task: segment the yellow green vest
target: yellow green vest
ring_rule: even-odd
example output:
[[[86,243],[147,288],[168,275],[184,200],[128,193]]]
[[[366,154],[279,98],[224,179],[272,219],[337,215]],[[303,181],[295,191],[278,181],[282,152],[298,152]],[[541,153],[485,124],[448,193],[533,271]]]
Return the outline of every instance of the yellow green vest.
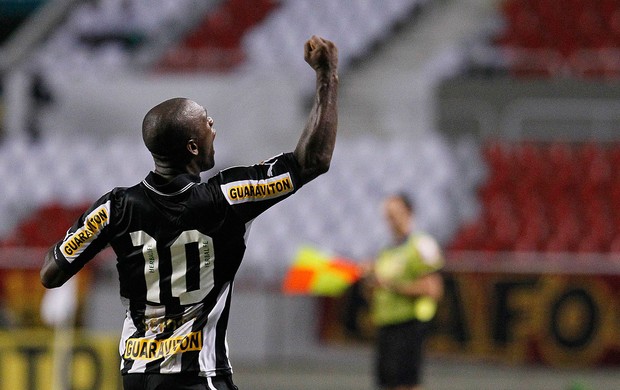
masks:
[[[421,233],[411,235],[403,244],[387,248],[380,252],[374,267],[377,277],[396,283],[410,281],[441,269],[444,263],[441,251],[437,243],[431,236]],[[396,324],[416,319],[420,321],[429,321],[434,317],[438,303],[432,298],[423,296],[419,297],[408,297],[378,286],[373,293],[372,315],[375,325],[382,326]]]

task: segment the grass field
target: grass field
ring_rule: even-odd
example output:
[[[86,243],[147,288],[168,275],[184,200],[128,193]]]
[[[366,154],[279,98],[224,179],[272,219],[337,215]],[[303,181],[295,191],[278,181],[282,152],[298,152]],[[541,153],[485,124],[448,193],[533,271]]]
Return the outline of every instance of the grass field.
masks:
[[[592,369],[564,369],[536,366],[519,366],[466,361],[448,358],[430,357],[425,368],[425,389],[430,390],[591,390],[620,390],[620,368],[615,367]],[[243,362],[235,364],[235,381],[241,390],[374,390],[372,372],[372,358],[371,351],[367,349],[357,349],[353,351],[327,354],[325,360],[317,360],[314,355],[309,361],[303,358],[283,360],[274,359],[268,363],[257,363]]]

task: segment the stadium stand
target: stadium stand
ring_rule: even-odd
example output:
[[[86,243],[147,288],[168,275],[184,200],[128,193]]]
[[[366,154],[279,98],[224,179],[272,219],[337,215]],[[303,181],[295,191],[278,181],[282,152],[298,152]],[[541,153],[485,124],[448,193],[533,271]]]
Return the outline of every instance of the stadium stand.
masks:
[[[555,77],[568,76],[590,78],[617,78],[620,74],[620,29],[620,5],[615,0],[599,0],[593,1],[573,0],[569,1],[551,0],[534,1],[524,0],[506,0],[501,3],[501,14],[505,22],[505,26],[495,40],[495,44],[503,49],[506,61],[512,73],[519,77]]]
[[[620,147],[617,143],[604,144],[586,143],[573,144],[560,142],[544,143],[519,142],[515,143],[489,142],[484,147],[484,158],[489,169],[489,175],[479,193],[484,211],[479,219],[461,230],[450,246],[455,250],[468,250],[605,253],[618,250],[620,211],[618,207],[619,178],[612,168],[617,161]]]
[[[614,170],[619,147],[615,138],[601,142],[583,135],[573,141],[563,140],[560,131],[557,139],[547,136],[545,140],[492,138],[481,140],[484,160],[489,174],[479,192],[482,210],[479,218],[463,226],[449,246],[452,250],[517,251],[551,253],[565,252],[582,253],[607,253],[619,251],[617,192],[617,179]],[[491,46],[498,50],[490,63],[493,71],[484,74],[488,76],[506,75],[510,79],[585,79],[603,82],[616,79],[620,74],[620,42],[618,32],[620,4],[615,1],[504,0],[500,2],[498,10],[500,26],[490,38]]]
[[[189,33],[180,44],[168,50],[164,56],[155,66],[156,71],[191,72],[230,71],[244,61],[245,56],[241,46],[241,41],[244,34],[271,13],[278,4],[270,0],[253,1],[249,0],[228,0],[219,4],[218,8],[208,13],[198,26]]]
[[[314,34],[338,38],[339,45],[340,65],[346,69],[353,60],[366,54],[376,45],[388,37],[391,31],[427,2],[427,0],[368,0],[352,2],[340,0],[335,1],[323,0],[319,1],[304,0],[283,2],[273,15],[243,37],[243,45],[248,57],[248,66],[255,67],[270,68],[277,64],[281,64],[280,59],[284,58],[284,65],[303,71],[303,64],[298,61],[296,42],[301,38]]]
[[[303,214],[290,220],[290,225],[266,225],[255,231],[257,245],[251,249],[250,258],[262,258],[283,231],[296,230],[303,236],[353,257],[363,257],[377,248],[387,236],[375,222],[376,210],[363,206],[375,202],[380,196],[374,185],[389,174],[391,167],[410,161],[407,165],[416,168],[402,171],[405,176],[386,183],[386,189],[398,190],[403,182],[422,183],[418,201],[425,205],[421,215],[422,227],[430,231],[455,250],[582,251],[609,251],[620,246],[620,234],[608,226],[613,223],[600,214],[618,218],[615,213],[600,213],[612,208],[612,199],[619,196],[620,189],[601,173],[610,167],[612,156],[620,154],[613,145],[601,151],[598,145],[534,144],[489,143],[483,147],[484,161],[478,155],[479,141],[465,138],[451,142],[429,134],[418,160],[412,161],[412,152],[397,143],[377,144],[377,140],[367,139],[344,146],[336,158],[341,167],[320,187],[311,189],[273,214]],[[342,63],[346,64],[372,47],[392,28],[425,1],[419,0],[361,1],[354,4],[342,1],[324,2],[325,15],[315,15],[298,24],[299,16],[307,14],[311,3],[304,1],[281,2],[220,1],[213,9],[200,8],[197,24],[184,23],[187,33],[173,52],[230,49],[239,55],[204,65],[203,69],[220,70],[231,65],[239,65],[243,56],[248,67],[270,68],[275,57],[297,70],[291,36],[304,36],[312,32],[341,36]],[[138,160],[131,164],[119,163],[128,147],[120,144],[107,147],[118,157],[101,162],[88,156],[93,163],[85,167],[76,165],[85,155],[72,160],[56,159],[63,141],[51,138],[40,144],[40,158],[34,160],[20,140],[5,143],[0,173],[7,178],[6,201],[1,211],[11,221],[17,216],[27,216],[31,207],[60,199],[70,207],[90,200],[116,185],[133,184],[150,166],[150,161]],[[93,64],[128,66],[123,53],[130,53],[161,32],[182,21],[197,4],[191,0],[179,3],[162,0],[154,7],[137,0],[126,2],[108,0],[80,5],[43,51],[44,65],[66,66],[68,60]],[[544,32],[537,30],[517,31],[523,24],[532,25],[543,16],[556,20],[554,1],[547,0],[534,7],[530,1],[503,1],[502,13],[508,22],[499,44],[533,50],[542,47]],[[352,200],[346,207],[328,208],[325,214],[307,213],[321,205],[344,187]],[[198,66],[169,54],[159,64],[159,69],[183,71]],[[370,226],[375,240],[359,239],[355,226]],[[341,23],[318,23],[340,14],[343,7],[352,9]],[[8,167],[17,162],[23,162],[24,172],[15,179]],[[337,226],[325,225],[326,215],[339,216],[338,220],[352,222]],[[93,181],[106,170],[116,172],[116,179]],[[71,179],[87,182],[82,188],[58,185]],[[598,12],[613,13],[608,2],[595,2]],[[590,12],[589,2],[575,2],[580,15]],[[122,24],[131,9],[141,24]],[[380,163],[364,163],[378,152],[388,158]],[[54,163],[59,164],[52,174],[41,175],[42,167]],[[365,177],[366,185],[346,184],[350,177]],[[556,171],[553,182],[543,183],[543,172]],[[85,137],[77,151],[86,151],[92,141]],[[579,155],[586,170],[577,170],[574,155]],[[583,220],[594,226],[590,232],[580,231]],[[299,243],[290,241],[284,251],[291,254]],[[573,198],[566,199],[568,186],[578,189]],[[98,55],[114,46],[108,61]],[[5,225],[2,234],[10,236],[15,226]],[[242,19],[232,32],[229,18]],[[606,28],[612,29],[615,19],[610,16]],[[369,20],[373,21],[363,29],[358,24]],[[460,224],[465,225],[454,239],[454,234]],[[579,174],[583,178],[578,186],[574,176]],[[573,20],[579,19],[577,11],[571,11]],[[107,168],[110,160],[121,165]],[[563,56],[575,50],[562,51]],[[332,30],[320,31],[331,25]],[[475,195],[480,186],[479,200]]]
[[[342,140],[329,175],[268,212],[269,216],[254,222],[244,272],[263,274],[268,279],[277,280],[301,244],[315,243],[352,258],[363,259],[383,245],[389,236],[383,225],[376,222],[380,215],[379,203],[384,194],[408,188],[422,188],[415,195],[417,203],[424,205],[419,212],[419,222],[422,228],[432,232],[445,242],[453,235],[460,222],[476,217],[477,209],[475,190],[483,176],[484,168],[477,156],[477,143],[467,139],[452,145],[437,135],[429,134],[424,142],[413,144],[369,138],[352,141]],[[129,146],[116,141],[104,144],[99,140],[84,137],[76,148],[84,153],[83,157],[68,156],[60,139],[29,149],[26,141],[3,143],[0,167],[25,166],[20,173],[7,169],[0,171],[0,177],[12,186],[0,209],[0,218],[6,221],[22,221],[15,225],[5,224],[0,245],[6,247],[26,244],[44,248],[62,235],[80,209],[114,186],[135,184],[152,167],[149,159],[129,159],[120,157],[130,155]],[[276,246],[282,256],[272,260],[268,269],[262,265],[265,258],[271,257]],[[94,149],[110,150],[114,155],[100,154],[85,155],[87,151]],[[394,168],[398,166],[415,167],[395,175]],[[341,195],[346,196],[347,202],[335,202]],[[79,186],[66,186],[70,182],[85,183]],[[15,209],[20,210],[21,218],[14,217]],[[274,219],[281,220],[278,224],[269,223]],[[43,169],[53,164],[56,169]],[[362,225],[365,231],[363,235],[359,230]],[[80,164],[88,158],[89,164]]]
[[[368,50],[389,31],[408,17],[412,11],[427,1],[423,0],[358,1],[352,4],[346,1],[323,1],[321,8],[309,1],[276,2],[272,1],[252,2],[240,0],[199,2],[195,0],[172,1],[168,0],[147,1],[140,0],[103,0],[95,2],[85,2],[76,7],[31,61],[41,69],[58,77],[95,77],[99,74],[110,74],[119,69],[132,69],[132,56],[139,56],[143,49],[151,47],[149,42],[168,35],[163,41],[167,48],[178,42],[192,52],[202,45],[208,48],[225,48],[245,53],[248,68],[269,69],[276,54],[283,67],[297,69],[300,61],[297,46],[293,52],[293,37],[306,37],[313,33],[338,36],[340,41],[341,68],[345,68],[352,59]],[[27,140],[11,139],[1,145],[3,152],[0,173],[2,177],[12,177],[13,173],[10,167],[24,164],[23,172],[6,187],[6,200],[0,209],[0,213],[13,222],[27,216],[39,205],[59,200],[69,206],[91,200],[113,186],[130,184],[141,178],[141,173],[150,169],[150,161],[137,160],[132,164],[122,164],[117,167],[107,167],[102,160],[83,166],[78,162],[94,157],[84,155],[89,145],[100,141],[85,137],[75,149],[78,155],[71,159],[56,157],[63,156],[61,139],[51,136],[41,140],[35,149],[40,153],[35,160],[29,152]],[[118,163],[128,147],[119,140],[117,145],[109,145],[105,148],[118,157],[107,160]],[[87,184],[82,187],[61,185],[71,180],[79,180]],[[15,225],[8,224],[1,227],[3,236],[10,234]],[[235,32],[226,18],[242,19],[244,23],[234,23]],[[339,14],[350,15],[346,20],[330,23]],[[101,173],[107,170],[115,172],[116,177],[107,179]],[[56,166],[52,174],[41,174],[46,166]],[[311,6],[323,10],[324,14],[307,13]],[[307,23],[299,23],[300,16],[310,14]],[[396,152],[395,161],[407,152]],[[354,252],[359,255],[365,246],[361,245]],[[439,223],[435,222],[435,229],[442,230]],[[434,213],[438,214],[440,207],[434,207]],[[221,71],[224,62],[216,66]],[[70,68],[70,75],[62,70]],[[448,150],[438,151],[447,155]],[[210,39],[202,39],[206,33]],[[360,194],[360,202],[366,199]]]
[[[38,209],[26,219],[20,222],[9,236],[5,237],[0,243],[0,247],[20,246],[37,247],[42,247],[47,248],[53,244],[57,237],[62,237],[65,233],[67,228],[72,225],[83,211],[87,205],[78,205],[64,206],[59,204],[49,203]],[[42,221],[48,222],[50,223],[42,223]]]
[[[46,69],[71,68],[78,72],[82,68],[86,76],[100,73],[105,74],[121,69],[134,68],[173,72],[218,72],[236,70],[272,69],[276,57],[280,66],[300,68],[305,65],[298,61],[296,41],[314,34],[337,37],[340,43],[340,60],[342,70],[387,36],[388,32],[429,0],[367,0],[352,2],[344,0],[321,1],[227,0],[198,1],[194,0],[153,0],[102,0],[81,4],[67,18],[48,41],[37,59]],[[309,12],[310,8],[321,12]]]
[[[201,1],[197,0],[101,0],[94,2],[81,2],[66,17],[64,22],[51,35],[37,52],[33,61],[50,72],[70,69],[84,77],[95,77],[129,69],[141,69],[150,65],[168,46],[176,43],[178,39],[197,23],[207,11],[222,0]]]

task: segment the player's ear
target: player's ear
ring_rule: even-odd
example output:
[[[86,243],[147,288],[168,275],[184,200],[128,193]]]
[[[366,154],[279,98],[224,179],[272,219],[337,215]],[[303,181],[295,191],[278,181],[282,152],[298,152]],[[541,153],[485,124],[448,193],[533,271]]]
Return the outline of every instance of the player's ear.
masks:
[[[186,149],[193,155],[195,156],[199,154],[199,149],[197,144],[195,140],[192,138],[193,139],[189,139],[186,145]]]

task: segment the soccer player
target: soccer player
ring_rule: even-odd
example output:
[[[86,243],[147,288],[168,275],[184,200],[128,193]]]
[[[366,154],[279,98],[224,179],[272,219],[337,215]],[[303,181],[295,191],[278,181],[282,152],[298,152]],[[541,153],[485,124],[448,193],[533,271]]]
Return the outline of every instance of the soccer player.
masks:
[[[437,302],[443,294],[443,283],[438,271],[442,268],[444,261],[439,245],[430,235],[420,232],[414,232],[414,211],[413,204],[405,194],[397,194],[386,197],[383,204],[383,209],[394,240],[393,244],[379,253],[373,268],[370,278],[373,288],[371,312],[374,323],[377,327],[376,372],[379,386],[386,390],[421,390],[421,367],[423,363],[423,348],[430,321],[435,315]]]
[[[59,287],[109,244],[117,256],[121,298],[127,309],[119,347],[124,389],[234,389],[226,336],[234,278],[244,255],[249,225],[262,212],[295,192],[302,186],[328,170],[334,149],[337,127],[338,51],[331,41],[313,35],[304,45],[304,58],[317,74],[314,104],[294,152],[278,155],[262,163],[251,166],[225,169],[203,183],[198,174],[214,167],[214,122],[201,105],[184,98],[170,99],[155,106],[145,116],[142,127],[144,143],[153,156],[155,168],[141,183],[129,188],[115,188],[95,202],[48,252],[41,270],[42,284],[48,288]]]

